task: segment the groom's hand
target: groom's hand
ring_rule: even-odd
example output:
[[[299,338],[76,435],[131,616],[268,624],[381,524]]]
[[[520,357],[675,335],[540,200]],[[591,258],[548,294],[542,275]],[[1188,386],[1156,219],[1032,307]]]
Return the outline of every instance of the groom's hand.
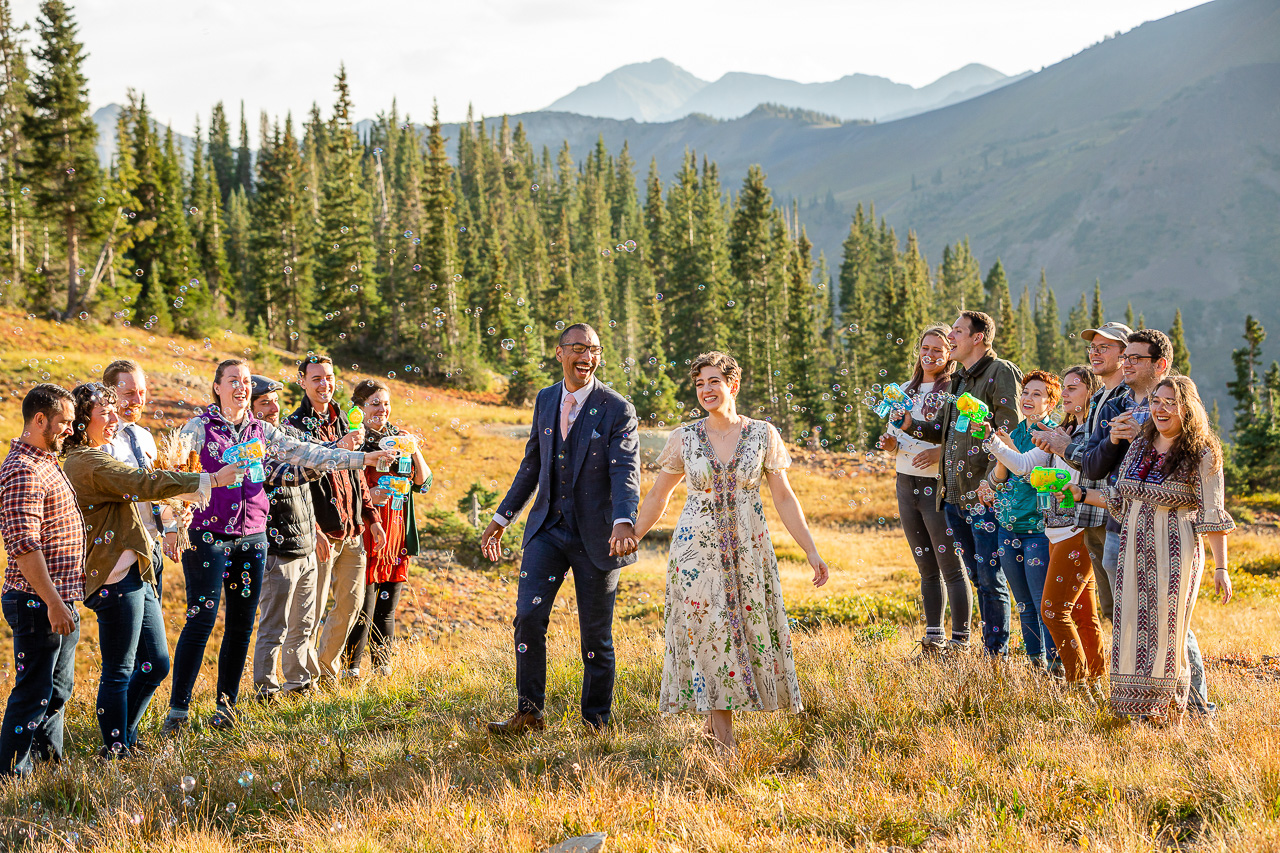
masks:
[[[481,536],[481,545],[482,553],[493,562],[497,562],[501,556],[501,539],[506,529],[492,520]]]
[[[634,526],[630,523],[618,523],[614,525],[610,539],[610,556],[626,556],[635,552],[638,548],[638,541],[635,534]]]

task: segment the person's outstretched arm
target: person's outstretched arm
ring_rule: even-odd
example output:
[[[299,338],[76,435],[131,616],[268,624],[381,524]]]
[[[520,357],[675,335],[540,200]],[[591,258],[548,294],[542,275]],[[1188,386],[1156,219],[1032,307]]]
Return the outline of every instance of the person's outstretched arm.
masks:
[[[774,471],[766,469],[766,477],[775,507],[784,525],[793,538],[805,553],[808,561],[814,572],[813,582],[815,586],[821,586],[826,583],[829,575],[829,569],[818,553],[816,544],[808,527],[801,505],[788,480],[785,470]]]
[[[639,508],[635,531],[638,540],[643,538],[665,514],[672,493],[683,478],[683,474],[666,471],[661,471],[650,490],[645,496]]]

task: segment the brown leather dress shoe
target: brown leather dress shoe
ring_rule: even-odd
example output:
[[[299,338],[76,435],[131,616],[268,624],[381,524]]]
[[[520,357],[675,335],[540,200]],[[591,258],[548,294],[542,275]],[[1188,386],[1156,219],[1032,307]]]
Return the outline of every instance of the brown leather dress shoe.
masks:
[[[487,729],[491,734],[502,735],[519,735],[529,731],[542,731],[545,727],[545,722],[542,716],[533,711],[525,712],[518,711],[506,720],[487,723]]]

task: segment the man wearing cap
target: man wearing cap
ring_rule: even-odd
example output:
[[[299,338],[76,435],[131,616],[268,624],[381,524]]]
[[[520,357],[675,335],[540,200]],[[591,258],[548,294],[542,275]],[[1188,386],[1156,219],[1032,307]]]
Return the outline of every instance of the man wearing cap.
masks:
[[[327,551],[327,542],[318,533],[309,485],[325,472],[282,463],[268,456],[264,463],[270,507],[268,526],[268,555],[259,598],[259,623],[253,661],[255,698],[268,702],[279,693],[298,693],[311,688],[310,662],[314,657],[311,639],[315,616],[316,583],[318,572],[318,544]],[[301,440],[305,437],[291,425],[281,425],[279,393],[283,384],[264,376],[252,375],[251,404],[254,416]],[[284,676],[283,686],[276,673],[279,662]]]
[[[1088,356],[1092,370],[1104,386],[1092,397],[1085,428],[1074,437],[1061,427],[1033,430],[1032,441],[1041,449],[1057,456],[1076,469],[1081,469],[1086,448],[1101,419],[1103,408],[1112,400],[1125,396],[1129,389],[1125,382],[1122,368],[1124,351],[1132,331],[1126,324],[1109,321],[1095,329],[1084,329],[1079,335],[1089,343]],[[1113,560],[1110,573],[1104,566],[1104,551],[1110,519],[1104,508],[1081,505],[1078,518],[1085,528],[1084,539],[1093,566],[1100,614],[1109,619],[1113,610],[1113,592],[1110,577],[1114,573],[1118,547],[1111,554]],[[1086,489],[1101,489],[1104,482],[1085,478],[1079,484]]]

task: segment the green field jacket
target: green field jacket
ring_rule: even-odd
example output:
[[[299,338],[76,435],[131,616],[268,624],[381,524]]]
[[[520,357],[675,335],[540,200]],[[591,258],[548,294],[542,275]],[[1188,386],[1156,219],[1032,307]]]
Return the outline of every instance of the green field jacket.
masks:
[[[1022,419],[1019,408],[1022,374],[1019,368],[1011,362],[998,358],[992,350],[969,370],[959,367],[953,377],[950,392],[952,397],[939,415],[943,450],[936,501],[939,510],[946,502],[967,510],[980,506],[976,493],[979,482],[984,478],[991,463],[991,457],[981,446],[983,440],[970,433],[955,432],[954,426],[957,416],[954,400],[967,392],[987,404],[992,414],[986,423],[989,431],[1002,427],[1011,433]]]

